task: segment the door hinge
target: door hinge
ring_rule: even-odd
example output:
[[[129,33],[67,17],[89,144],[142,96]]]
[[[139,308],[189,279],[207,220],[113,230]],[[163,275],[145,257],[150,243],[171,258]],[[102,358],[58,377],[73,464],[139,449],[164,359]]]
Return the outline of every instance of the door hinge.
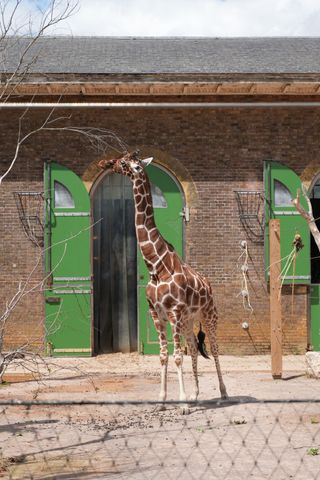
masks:
[[[91,279],[91,277],[90,276],[84,277],[78,276],[70,277],[66,276],[62,277],[62,276],[60,277],[53,277],[53,280],[56,281],[90,281]]]
[[[180,211],[180,217],[181,215],[186,223],[190,221],[190,211],[189,207],[185,206],[182,211],[181,213]]]
[[[85,217],[90,216],[90,212],[54,212],[54,216],[59,217]]]
[[[61,303],[61,299],[62,298],[53,296],[49,296],[45,298],[46,303],[51,304],[59,304]]]

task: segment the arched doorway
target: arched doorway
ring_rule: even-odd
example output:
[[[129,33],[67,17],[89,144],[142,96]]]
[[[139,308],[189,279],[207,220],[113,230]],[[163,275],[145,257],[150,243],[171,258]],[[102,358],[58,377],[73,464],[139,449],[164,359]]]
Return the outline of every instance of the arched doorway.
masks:
[[[319,320],[320,316],[320,266],[319,251],[315,241],[313,235],[310,236],[311,273],[310,307],[310,337],[312,349],[316,351],[320,351],[320,324]],[[317,175],[309,191],[309,196],[312,207],[313,215],[318,229],[320,229],[320,175]]]
[[[137,249],[134,220],[134,205],[131,181],[126,177],[107,173],[99,177],[91,192],[93,220],[93,244],[92,249],[94,284],[94,349],[96,353],[140,351],[146,353],[158,353],[158,343],[148,311],[144,290],[149,278],[143,262]],[[166,239],[175,246],[178,253],[183,257],[183,222],[182,213],[184,205],[184,198],[180,187],[174,178],[160,166],[150,165],[147,170],[151,183],[156,224]]]
[[[101,179],[94,192],[92,199],[93,220],[95,224],[93,230],[93,263],[94,285],[94,344],[96,353],[107,353],[115,351],[127,352],[137,350],[137,324],[136,317],[137,303],[136,261],[137,255],[134,221],[134,206],[131,183],[128,178],[118,175],[105,175]]]

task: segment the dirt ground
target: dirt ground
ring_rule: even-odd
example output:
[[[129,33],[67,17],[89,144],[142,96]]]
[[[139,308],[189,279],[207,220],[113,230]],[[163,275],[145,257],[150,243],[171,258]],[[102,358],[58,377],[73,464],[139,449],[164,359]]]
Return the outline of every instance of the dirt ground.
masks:
[[[140,480],[145,479],[247,479],[307,479],[320,478],[320,404],[310,400],[319,400],[319,381],[305,376],[304,356],[288,356],[284,358],[284,374],[282,380],[273,380],[270,373],[270,358],[266,356],[234,357],[222,356],[221,361],[224,378],[230,399],[235,404],[219,405],[190,405],[190,415],[182,415],[179,405],[168,405],[165,411],[161,411],[154,405],[147,404],[71,405],[0,406],[0,477],[7,478],[67,479],[80,478],[86,479],[107,478]],[[17,366],[6,373],[6,385],[0,387],[0,400],[53,401],[140,401],[144,402],[157,400],[159,391],[159,361],[157,357],[134,354],[113,354],[84,359],[68,358],[50,359],[48,363],[50,369],[40,381],[32,380],[30,374]],[[199,357],[200,400],[219,399],[219,389],[213,362]],[[171,357],[168,375],[168,400],[178,400],[178,384],[173,361]],[[191,359],[185,356],[184,365],[186,389],[189,395],[192,391]],[[309,400],[303,403],[251,403],[255,400]]]

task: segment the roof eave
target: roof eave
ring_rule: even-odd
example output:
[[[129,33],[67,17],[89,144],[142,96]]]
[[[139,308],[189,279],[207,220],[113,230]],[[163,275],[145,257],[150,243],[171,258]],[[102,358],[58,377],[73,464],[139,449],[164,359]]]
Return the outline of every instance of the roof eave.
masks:
[[[180,95],[185,96],[234,95],[284,95],[288,96],[293,95],[320,95],[320,77],[313,81],[220,81],[194,81],[190,82],[178,81],[123,81],[119,82],[109,81],[50,81],[13,83],[9,85],[4,83],[0,85],[0,94],[5,91],[5,95],[37,96],[50,95],[57,96],[55,95],[98,96],[102,95],[119,96],[171,96]]]

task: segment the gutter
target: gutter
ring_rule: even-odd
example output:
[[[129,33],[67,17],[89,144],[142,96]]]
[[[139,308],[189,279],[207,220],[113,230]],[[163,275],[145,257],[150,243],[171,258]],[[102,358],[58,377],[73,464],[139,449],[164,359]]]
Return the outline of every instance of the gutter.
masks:
[[[271,102],[143,102],[68,102],[6,102],[0,103],[0,109],[58,109],[79,109],[84,108],[93,109],[97,108],[114,109],[128,109],[132,108],[139,109],[155,109],[159,108],[176,109],[228,109],[232,108],[239,109],[245,108],[250,109],[260,108],[264,109],[275,108],[316,108],[320,107],[320,101],[273,101]]]

